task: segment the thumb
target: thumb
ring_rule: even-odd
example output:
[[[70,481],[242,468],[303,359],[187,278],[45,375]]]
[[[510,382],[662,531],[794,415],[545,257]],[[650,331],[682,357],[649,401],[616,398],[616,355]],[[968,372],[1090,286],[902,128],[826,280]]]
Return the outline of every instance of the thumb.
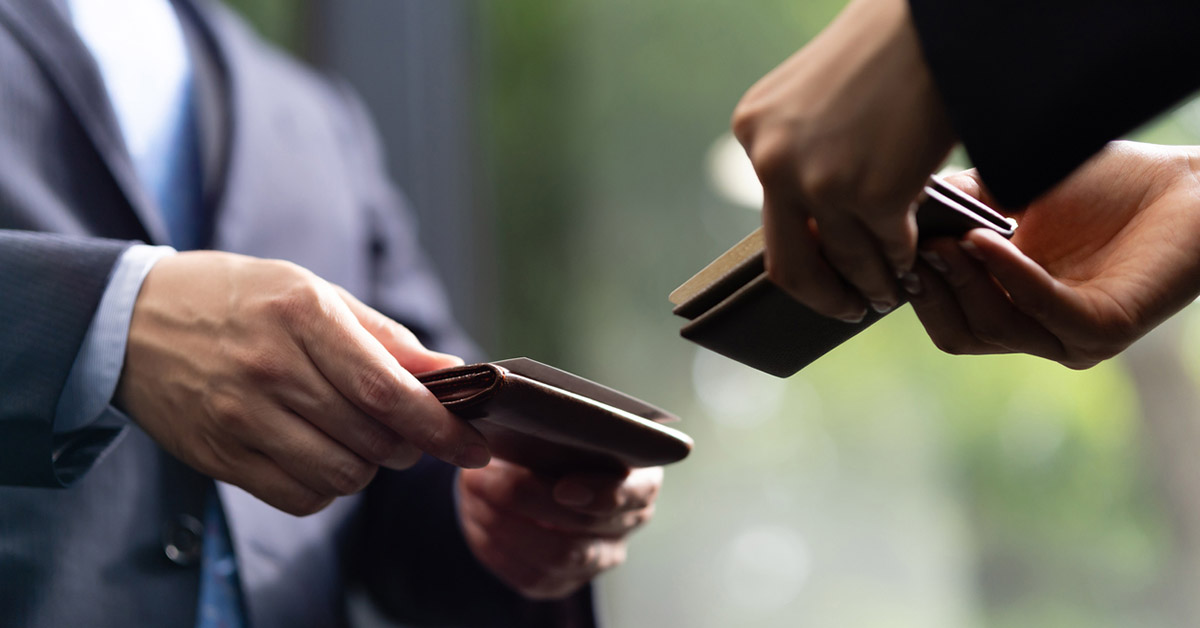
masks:
[[[965,250],[982,263],[986,269],[1008,294],[1011,301],[1017,309],[1032,318],[1060,339],[1069,338],[1074,330],[1086,325],[1084,313],[1086,306],[1075,290],[1060,281],[1038,263],[1027,256],[1012,242],[987,229],[973,229],[963,240]]]
[[[421,373],[461,365],[464,361],[456,356],[430,350],[425,347],[411,330],[363,303],[339,285],[337,289],[341,297],[364,328],[377,339],[402,367],[412,373]]]

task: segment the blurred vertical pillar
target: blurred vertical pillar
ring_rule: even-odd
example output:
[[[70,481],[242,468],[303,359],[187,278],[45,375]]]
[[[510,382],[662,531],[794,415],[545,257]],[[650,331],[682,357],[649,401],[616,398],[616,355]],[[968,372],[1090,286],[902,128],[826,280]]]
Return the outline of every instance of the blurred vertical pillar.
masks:
[[[387,150],[389,170],[411,202],[419,218],[422,242],[437,266],[459,319],[484,347],[492,345],[495,307],[491,212],[487,210],[481,183],[477,131],[476,5],[466,0],[312,0],[307,16],[306,54],[315,65],[345,78],[361,93],[374,117]]]
[[[1200,397],[1184,354],[1192,350],[1184,341],[1187,318],[1198,315],[1194,310],[1184,310],[1131,346],[1122,356],[1136,386],[1143,420],[1142,426],[1154,478],[1170,524],[1173,541],[1168,566],[1156,602],[1164,606],[1170,625],[1200,626],[1200,464],[1196,463],[1200,442]]]

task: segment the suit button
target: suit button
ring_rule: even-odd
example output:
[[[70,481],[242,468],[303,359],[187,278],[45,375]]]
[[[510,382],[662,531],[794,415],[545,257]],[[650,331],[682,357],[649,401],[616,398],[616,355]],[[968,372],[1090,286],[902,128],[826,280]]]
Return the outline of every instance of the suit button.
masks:
[[[204,526],[197,518],[186,514],[181,514],[176,516],[174,520],[166,523],[163,533],[163,547],[166,557],[174,563],[181,566],[191,566],[196,564],[200,558],[203,544]]]

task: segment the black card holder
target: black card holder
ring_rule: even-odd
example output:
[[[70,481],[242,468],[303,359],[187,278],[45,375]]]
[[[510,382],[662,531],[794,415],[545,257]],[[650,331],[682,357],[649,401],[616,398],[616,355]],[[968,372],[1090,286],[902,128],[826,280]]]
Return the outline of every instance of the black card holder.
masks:
[[[687,292],[674,309],[674,313],[689,320],[681,329],[682,336],[710,350],[757,369],[779,377],[790,376],[882,318],[883,314],[872,311],[859,323],[848,323],[818,314],[796,301],[769,280],[765,274],[761,238],[756,232],[677,290]],[[937,177],[932,177],[924,188],[916,216],[919,238],[959,237],[974,228],[986,228],[1010,238],[1017,226],[1013,221]],[[731,255],[743,258],[733,264],[726,258]],[[711,271],[725,260],[720,272]]]

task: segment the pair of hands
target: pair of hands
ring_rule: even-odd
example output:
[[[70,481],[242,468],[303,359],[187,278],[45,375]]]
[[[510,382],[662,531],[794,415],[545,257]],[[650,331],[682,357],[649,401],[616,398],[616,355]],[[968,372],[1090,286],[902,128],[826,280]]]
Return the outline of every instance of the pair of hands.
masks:
[[[134,309],[125,362],[115,400],[159,445],[200,472],[242,488],[271,505],[297,516],[318,512],[336,498],[363,490],[381,467],[405,469],[426,453],[461,467],[459,509],[466,540],[481,562],[521,593],[534,598],[562,597],[624,559],[624,538],[650,517],[662,476],[661,469],[642,469],[627,476],[577,475],[554,480],[491,458],[485,439],[469,423],[453,415],[411,374],[462,364],[459,358],[427,350],[409,330],[365,305],[345,291],[292,264],[217,252],[188,252],[160,260],[146,277]]]
[[[816,39],[754,85],[738,104],[733,117],[733,131],[746,150],[764,187],[763,217],[767,272],[774,282],[816,312],[849,322],[861,321],[869,307],[882,313],[894,308],[905,289],[934,343],[952,353],[1022,352],[1051,359],[1073,368],[1085,368],[1115,354],[1192,300],[1200,289],[1200,186],[1197,182],[1197,151],[1126,144],[1111,146],[1054,190],[1015,215],[1021,224],[1011,243],[982,230],[968,234],[961,245],[946,241],[929,243],[918,259],[914,198],[957,139],[924,59],[906,0],[854,0]],[[950,181],[994,206],[974,173]]]

